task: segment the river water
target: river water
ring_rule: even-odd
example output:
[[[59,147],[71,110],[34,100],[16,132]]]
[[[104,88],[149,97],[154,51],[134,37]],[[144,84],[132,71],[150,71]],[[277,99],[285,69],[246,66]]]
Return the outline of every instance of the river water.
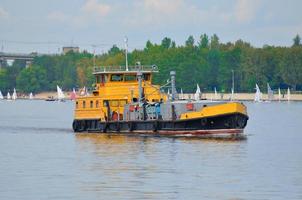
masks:
[[[55,200],[64,199],[180,199],[229,199],[233,200],[242,199],[302,199],[302,103],[295,102],[273,103],[246,103],[250,118],[245,131],[248,139],[244,141],[225,141],[144,137],[116,136],[89,134],[76,135],[72,132],[71,127],[73,115],[73,102],[60,103],[56,102],[18,100],[14,102],[0,101],[0,200],[17,199],[36,200],[51,199]]]

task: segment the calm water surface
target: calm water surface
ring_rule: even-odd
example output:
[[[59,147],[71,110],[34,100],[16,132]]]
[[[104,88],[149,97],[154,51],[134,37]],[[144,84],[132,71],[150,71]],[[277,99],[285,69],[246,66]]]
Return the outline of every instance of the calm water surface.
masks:
[[[73,102],[64,103],[40,101],[24,101],[20,100],[14,102],[0,101],[0,199],[37,199],[41,200],[48,199],[160,199],[302,199],[302,103],[247,103],[250,119],[245,131],[248,136],[247,141],[222,141],[187,139],[155,138],[97,135],[75,135],[71,129],[73,113]]]

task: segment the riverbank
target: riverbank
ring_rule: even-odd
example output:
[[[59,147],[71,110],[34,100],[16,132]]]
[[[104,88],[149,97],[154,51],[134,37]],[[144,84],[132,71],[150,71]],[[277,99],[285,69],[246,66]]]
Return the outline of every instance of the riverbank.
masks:
[[[215,93],[202,93],[201,97],[202,99],[215,100],[230,100],[231,98],[231,94],[229,93],[218,93],[215,97]],[[256,94],[252,93],[235,93],[234,96],[234,100],[243,101],[253,101]],[[35,95],[35,99],[40,99],[44,100],[49,98],[51,97],[56,98],[58,93],[54,92],[43,92]],[[302,94],[291,94],[290,96],[290,100],[295,101],[302,101]],[[191,93],[193,94],[183,94],[183,99],[194,99],[195,94]],[[281,95],[281,101],[288,101],[287,94],[283,94],[285,95]],[[268,100],[267,94],[263,94],[262,99],[263,100]],[[68,93],[65,93],[66,98],[69,98],[71,92],[66,92]],[[274,98],[275,100],[279,100],[277,95],[275,93]]]

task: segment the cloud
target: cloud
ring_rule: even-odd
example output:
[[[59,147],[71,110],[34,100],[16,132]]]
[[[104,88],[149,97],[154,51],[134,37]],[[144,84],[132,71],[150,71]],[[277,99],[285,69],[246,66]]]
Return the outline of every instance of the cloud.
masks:
[[[65,14],[64,12],[60,11],[54,11],[48,14],[47,19],[53,21],[70,24],[71,25],[77,28],[85,27],[97,21],[98,22],[104,19],[104,17],[108,15],[109,14],[111,10],[111,6],[109,5],[100,3],[96,0],[86,0],[84,4],[80,6],[76,14],[70,15],[72,14]]]
[[[234,12],[234,16],[237,22],[242,23],[249,22],[253,20],[256,15],[257,9],[259,4],[259,0],[237,0],[235,5]]]
[[[126,24],[134,27],[137,26],[143,26],[148,27],[153,26],[153,28],[158,28],[167,26],[172,25],[176,26],[182,23],[186,23],[198,20],[203,21],[202,17],[204,13],[196,7],[191,3],[184,0],[135,0],[133,3],[131,10],[133,11],[123,19],[125,25]]]
[[[70,20],[71,16],[68,15],[60,11],[54,11],[50,13],[49,13],[47,17],[47,19],[52,20],[50,21],[62,22],[66,22]]]
[[[135,26],[148,27],[152,26],[153,29],[160,29],[169,26],[187,28],[206,26],[209,27],[226,27],[231,24],[240,24],[250,22],[255,18],[258,10],[260,0],[236,0],[232,3],[218,4],[213,4],[193,3],[192,1],[180,0],[135,0],[132,8],[132,12],[130,16],[125,16],[124,23],[125,24],[135,27]]]
[[[184,7],[184,3],[183,0],[144,0],[144,6],[145,10],[151,11],[155,12],[169,14],[167,15],[175,14],[179,11],[181,7]]]
[[[110,12],[111,8],[111,6],[106,4],[98,3],[98,1],[96,0],[87,0],[85,4],[83,5],[81,9],[85,14],[92,15],[105,16]]]
[[[0,7],[0,19],[2,18],[6,18],[10,15],[9,14],[4,8]]]

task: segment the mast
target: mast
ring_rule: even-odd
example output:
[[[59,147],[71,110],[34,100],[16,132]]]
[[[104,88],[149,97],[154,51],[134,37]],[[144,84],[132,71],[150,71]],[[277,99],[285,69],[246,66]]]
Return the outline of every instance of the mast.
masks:
[[[170,74],[171,78],[171,82],[172,94],[172,100],[173,102],[176,98],[176,91],[175,78],[176,72],[175,71],[171,71]]]
[[[125,44],[125,51],[126,65],[126,71],[130,71],[128,69],[128,55],[127,57],[128,51],[128,40],[127,35],[124,40]]]
[[[137,76],[139,85],[139,103],[141,103],[143,98],[143,94],[142,81],[142,72],[140,70],[137,72]]]

